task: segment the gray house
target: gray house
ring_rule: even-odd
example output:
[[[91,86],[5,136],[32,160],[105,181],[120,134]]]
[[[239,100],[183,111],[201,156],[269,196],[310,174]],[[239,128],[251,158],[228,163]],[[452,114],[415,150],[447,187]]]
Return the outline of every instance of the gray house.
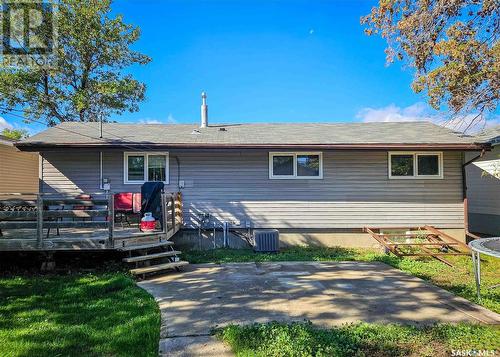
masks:
[[[202,125],[153,125],[106,123],[100,128],[99,123],[64,123],[16,144],[20,150],[39,152],[42,158],[40,192],[94,192],[103,190],[103,182],[109,183],[112,192],[138,192],[142,183],[149,181],[163,181],[170,192],[182,192],[185,233],[197,232],[201,221],[208,217],[216,222],[227,222],[233,227],[278,228],[283,242],[294,244],[308,243],[329,245],[366,246],[375,243],[361,231],[365,225],[383,227],[433,225],[464,241],[464,193],[463,166],[466,152],[480,152],[486,145],[475,142],[475,138],[460,136],[445,128],[426,122],[323,124],[256,124],[208,125],[203,115]]]
[[[485,130],[477,136],[477,141],[491,144],[492,150],[485,153],[471,164],[467,166],[467,172],[468,219],[470,231],[485,234],[500,236],[500,125]],[[469,152],[468,157],[470,158],[472,154]]]

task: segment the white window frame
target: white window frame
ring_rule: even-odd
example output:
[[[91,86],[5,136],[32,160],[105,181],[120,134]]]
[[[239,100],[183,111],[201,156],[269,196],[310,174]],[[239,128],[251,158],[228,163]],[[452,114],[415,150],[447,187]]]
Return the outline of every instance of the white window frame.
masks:
[[[269,179],[289,179],[312,180],[323,179],[323,157],[322,152],[269,152]],[[297,176],[297,157],[302,155],[315,155],[319,156],[319,176]],[[274,175],[273,170],[273,156],[293,156],[293,175]]]
[[[158,155],[164,155],[166,163],[165,171],[166,170],[165,174],[166,180],[162,182],[165,184],[169,184],[169,152],[124,152],[124,164],[123,168],[124,178],[124,184],[142,184],[149,181],[147,180],[148,176],[148,161],[149,163],[148,157]],[[145,180],[128,180],[128,156],[144,156],[144,176],[143,176]]]
[[[409,151],[393,151],[388,153],[388,173],[389,179],[443,179],[444,177],[443,156],[443,152]],[[413,170],[414,174],[411,176],[392,176],[392,155],[413,155]],[[438,156],[438,165],[439,175],[418,175],[418,157],[426,155],[434,155]]]

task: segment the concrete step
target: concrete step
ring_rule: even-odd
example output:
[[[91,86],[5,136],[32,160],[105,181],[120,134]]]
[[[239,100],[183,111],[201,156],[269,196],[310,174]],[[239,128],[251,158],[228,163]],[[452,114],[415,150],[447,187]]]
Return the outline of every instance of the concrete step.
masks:
[[[161,271],[169,269],[172,269],[188,265],[189,263],[186,261],[179,261],[177,262],[173,262],[164,264],[154,265],[152,266],[133,269],[130,270],[130,273],[137,275],[145,274],[155,272]]]
[[[165,257],[175,256],[176,255],[181,254],[181,251],[177,251],[173,250],[175,251],[170,251],[152,254],[138,256],[134,257],[124,258],[123,261],[128,263],[144,261],[154,259]]]
[[[172,245],[175,244],[171,241],[164,241],[162,242],[157,242],[148,244],[136,245],[131,245],[123,247],[119,247],[115,249],[122,251],[144,250],[151,249],[158,247]]]

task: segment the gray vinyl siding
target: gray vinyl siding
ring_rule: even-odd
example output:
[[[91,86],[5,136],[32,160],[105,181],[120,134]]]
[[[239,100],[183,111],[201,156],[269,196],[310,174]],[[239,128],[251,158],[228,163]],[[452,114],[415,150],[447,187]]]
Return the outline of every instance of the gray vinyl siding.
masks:
[[[99,190],[99,152],[93,152],[74,150],[67,150],[60,152],[50,152],[42,153],[42,183],[40,189],[41,192],[59,192],[68,193],[95,192]]]
[[[253,227],[296,228],[360,228],[366,225],[388,226],[432,224],[444,228],[463,228],[463,206],[461,192],[461,152],[444,152],[444,180],[388,180],[387,151],[323,151],[323,180],[270,180],[268,169],[268,151],[206,151],[170,151],[170,183],[166,189],[177,191],[177,157],[180,163],[180,180],[184,180],[186,187],[182,190],[185,225],[196,227],[198,214],[204,212],[210,213],[218,220],[239,222],[244,226],[245,221],[250,221]],[[74,151],[69,155],[58,152],[45,152],[44,169],[45,189],[59,191],[75,190],[96,192],[99,188],[99,152]],[[111,179],[112,191],[140,191],[140,185],[128,185],[123,183],[123,152],[109,150],[103,153],[103,177]]]
[[[496,235],[500,235],[500,179],[489,175],[474,163],[468,165],[466,170],[467,176],[467,188],[469,219],[469,229],[474,232]],[[483,157],[477,160],[477,164],[482,165],[488,162],[490,167],[500,167],[500,145],[497,145],[491,152],[487,152]],[[469,159],[477,155],[478,153],[468,155]]]

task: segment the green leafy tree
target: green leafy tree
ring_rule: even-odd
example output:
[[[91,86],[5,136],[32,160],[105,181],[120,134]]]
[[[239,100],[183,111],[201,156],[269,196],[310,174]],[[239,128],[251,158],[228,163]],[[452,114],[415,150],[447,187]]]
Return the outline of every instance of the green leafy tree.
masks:
[[[468,125],[470,126],[497,108],[500,95],[500,45],[498,41],[500,34],[500,1],[494,0],[379,0],[378,6],[373,7],[371,13],[361,19],[361,23],[366,26],[365,31],[368,35],[378,34],[387,40],[388,44],[386,50],[387,60],[390,64],[396,59],[403,61],[415,69],[416,74],[412,87],[416,93],[423,92],[427,94],[429,103],[435,110],[445,106],[455,118],[465,118],[465,115],[476,114]]]
[[[15,140],[20,140],[29,137],[29,134],[27,130],[23,129],[12,129],[4,128],[0,133],[2,136]]]
[[[129,75],[123,73],[123,69],[134,64],[146,64],[151,60],[148,56],[132,50],[130,46],[140,38],[140,29],[124,22],[122,16],[111,17],[111,0],[60,0],[55,3],[57,10],[53,15],[57,26],[57,43],[54,54],[50,56],[47,65],[41,65],[31,62],[24,66],[12,66],[4,63],[0,65],[0,111],[5,113],[22,108],[26,119],[44,120],[48,125],[54,125],[60,122],[73,121],[95,121],[108,118],[113,113],[119,114],[128,111],[137,111],[139,102],[144,100],[146,86]],[[40,32],[45,31],[42,25]]]

